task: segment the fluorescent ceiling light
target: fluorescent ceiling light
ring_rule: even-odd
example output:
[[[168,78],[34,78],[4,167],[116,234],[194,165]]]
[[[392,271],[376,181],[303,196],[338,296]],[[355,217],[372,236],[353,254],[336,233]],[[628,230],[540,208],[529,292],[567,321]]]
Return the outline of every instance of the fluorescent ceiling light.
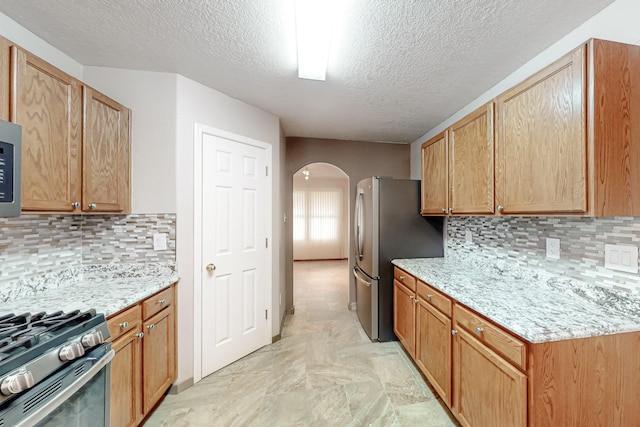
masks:
[[[326,80],[326,71],[333,28],[335,6],[336,0],[295,0],[296,14],[296,25],[298,68],[298,78],[321,80]]]

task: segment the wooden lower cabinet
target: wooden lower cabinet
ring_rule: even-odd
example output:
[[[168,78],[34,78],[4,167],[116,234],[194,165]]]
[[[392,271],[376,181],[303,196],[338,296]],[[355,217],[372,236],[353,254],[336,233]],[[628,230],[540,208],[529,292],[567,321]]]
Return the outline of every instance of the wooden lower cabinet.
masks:
[[[415,302],[415,292],[405,286],[397,280],[394,280],[394,331],[399,340],[410,355],[415,358],[415,315],[416,311]]]
[[[111,363],[111,383],[110,426],[115,427],[137,426],[150,412],[176,379],[176,362],[175,285],[172,286],[108,318],[112,347],[116,353]],[[151,312],[147,307],[159,307]]]
[[[451,405],[451,354],[452,349],[451,340],[451,319],[423,300],[419,294],[416,317],[416,353],[415,362],[445,403],[449,406]]]
[[[463,426],[486,427],[504,426],[515,427],[523,427],[527,425],[527,379],[525,375],[476,339],[462,328],[456,328],[457,332],[454,339],[454,396],[452,409],[458,420]]]

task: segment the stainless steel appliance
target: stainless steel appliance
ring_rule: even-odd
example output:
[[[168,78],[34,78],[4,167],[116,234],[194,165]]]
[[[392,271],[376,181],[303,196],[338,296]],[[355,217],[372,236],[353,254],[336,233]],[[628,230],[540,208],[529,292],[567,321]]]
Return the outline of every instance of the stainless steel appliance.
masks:
[[[16,124],[0,120],[0,217],[4,217],[19,216],[21,211],[21,156],[22,152],[21,145],[21,127]]]
[[[357,183],[354,219],[354,229],[356,244],[356,259],[353,271],[356,281],[356,301],[358,317],[365,331],[372,340],[387,341],[396,339],[393,329],[393,268],[390,260],[398,258],[444,257],[443,242],[443,217],[422,217],[419,212],[420,208],[420,181],[412,180],[399,180],[386,177],[371,177]]]
[[[105,317],[90,310],[85,312],[75,311],[66,313],[60,312],[0,316],[0,426],[57,426],[61,425],[76,426],[109,426],[110,362],[114,355],[111,344],[103,342],[110,336]]]

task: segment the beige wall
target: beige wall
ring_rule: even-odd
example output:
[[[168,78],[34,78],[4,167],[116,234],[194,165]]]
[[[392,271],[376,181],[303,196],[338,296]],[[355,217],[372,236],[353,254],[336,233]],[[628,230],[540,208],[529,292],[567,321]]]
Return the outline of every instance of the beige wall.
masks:
[[[351,196],[355,193],[355,186],[360,180],[372,176],[389,176],[400,179],[408,179],[410,172],[410,145],[388,144],[359,141],[347,141],[294,137],[287,137],[286,142],[286,184],[284,198],[286,205],[286,218],[292,218],[293,204],[292,200],[293,184],[293,174],[302,167],[311,163],[322,162],[335,165],[345,172],[349,178],[349,192]],[[292,221],[288,220],[286,224],[285,257],[285,279],[286,309],[290,311],[293,306],[293,234]],[[349,232],[349,269],[353,268],[353,260],[351,255],[354,247],[353,234]],[[350,274],[349,295],[349,303],[355,302],[355,285]],[[349,212],[353,212],[354,206],[354,197],[349,197]]]

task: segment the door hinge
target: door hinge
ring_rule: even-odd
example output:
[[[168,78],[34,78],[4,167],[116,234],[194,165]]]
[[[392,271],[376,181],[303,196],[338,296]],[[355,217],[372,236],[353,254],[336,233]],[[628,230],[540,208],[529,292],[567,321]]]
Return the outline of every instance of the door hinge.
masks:
[[[268,166],[265,167],[266,171],[266,176],[270,176],[268,175],[269,169],[268,171]]]
[[[265,320],[268,320],[268,311],[266,308],[265,313]]]
[[[268,248],[268,238],[265,238],[265,248]]]

